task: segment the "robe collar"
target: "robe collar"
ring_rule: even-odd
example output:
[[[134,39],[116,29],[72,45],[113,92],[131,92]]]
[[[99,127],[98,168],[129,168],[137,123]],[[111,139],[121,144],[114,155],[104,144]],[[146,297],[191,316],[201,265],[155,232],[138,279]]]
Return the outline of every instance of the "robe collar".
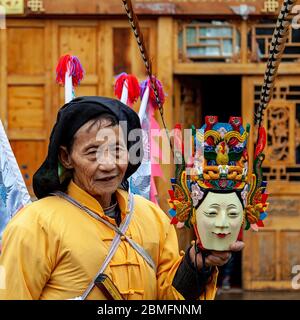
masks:
[[[67,191],[67,194],[76,200],[81,204],[94,212],[111,223],[116,225],[115,219],[106,216],[100,204],[95,198],[85,191],[72,181],[69,184]],[[129,205],[128,201],[129,197],[127,192],[121,189],[117,189],[116,193],[116,197],[119,207],[121,211],[121,220],[123,220],[128,212],[129,208],[128,205]]]

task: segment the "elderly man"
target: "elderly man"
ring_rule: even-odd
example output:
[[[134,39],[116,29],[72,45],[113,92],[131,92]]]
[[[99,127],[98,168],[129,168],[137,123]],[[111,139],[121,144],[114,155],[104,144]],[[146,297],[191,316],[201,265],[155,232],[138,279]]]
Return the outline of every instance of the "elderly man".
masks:
[[[179,255],[176,233],[167,215],[157,206],[141,197],[128,195],[126,181],[139,167],[142,154],[141,140],[132,141],[129,136],[133,129],[140,129],[139,118],[135,112],[117,100],[98,97],[83,97],[75,99],[61,108],[51,135],[47,158],[33,178],[34,191],[39,200],[22,209],[7,226],[3,238],[3,250],[0,260],[0,264],[6,269],[6,289],[0,291],[0,299],[72,299],[76,297],[83,299],[184,299],[214,298],[216,288],[217,266],[225,264],[230,258],[230,252],[213,252],[208,255],[203,266],[201,254],[197,255],[193,246],[183,257]],[[238,243],[231,248],[235,250],[241,250],[243,245]],[[128,127],[124,130],[124,122]]]

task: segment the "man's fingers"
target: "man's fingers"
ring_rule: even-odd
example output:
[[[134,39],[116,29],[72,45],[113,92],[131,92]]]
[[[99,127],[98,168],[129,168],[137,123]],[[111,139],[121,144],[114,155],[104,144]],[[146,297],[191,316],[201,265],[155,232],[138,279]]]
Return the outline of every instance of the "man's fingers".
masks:
[[[211,266],[222,266],[228,262],[230,258],[231,255],[227,255],[227,259],[222,258],[218,256],[216,256],[212,254],[213,255],[209,255],[205,260],[206,265]]]
[[[211,253],[212,255],[220,258],[225,261],[229,260],[231,256],[231,253],[227,251],[221,252],[223,251],[212,251]]]
[[[237,241],[230,246],[230,250],[235,252],[240,251],[244,248],[245,245],[244,242],[240,241]]]

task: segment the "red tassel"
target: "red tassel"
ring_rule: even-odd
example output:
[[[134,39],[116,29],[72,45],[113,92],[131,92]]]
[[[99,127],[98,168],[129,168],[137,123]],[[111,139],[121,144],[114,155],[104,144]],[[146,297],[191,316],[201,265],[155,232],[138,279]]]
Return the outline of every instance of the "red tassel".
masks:
[[[264,150],[266,143],[267,138],[266,133],[266,131],[264,127],[260,127],[258,133],[259,137],[255,152],[255,160],[259,154]]]
[[[265,204],[268,198],[269,194],[265,194],[267,193],[263,194],[262,195],[261,201],[264,205],[264,202]]]
[[[117,78],[115,83],[114,92],[115,96],[120,100],[122,96],[123,87],[125,82],[126,81],[127,81],[128,95],[128,105],[131,106],[137,101],[140,95],[140,88],[139,83],[137,79],[134,75],[129,75],[125,73],[121,73]]]
[[[61,57],[57,66],[56,71],[56,82],[61,85],[65,86],[65,76],[67,71],[69,71],[72,78],[73,85],[74,87],[78,86],[83,78],[84,74],[84,71],[82,66],[78,58],[74,56],[70,56],[69,54],[66,55]],[[67,69],[70,68],[70,70]]]
[[[244,240],[243,239],[243,227],[242,227],[239,232],[237,240],[240,241]]]
[[[127,74],[125,73],[121,73],[117,78],[115,82],[114,91],[115,96],[120,100],[122,95],[123,86],[125,81],[127,77]]]
[[[262,220],[258,220],[258,222],[256,223],[258,227],[264,227],[264,224]]]
[[[168,192],[170,196],[171,200],[174,200],[175,195],[174,194],[174,190],[168,190]]]
[[[176,216],[172,218],[171,223],[172,224],[177,224],[179,222],[177,218],[176,217]]]

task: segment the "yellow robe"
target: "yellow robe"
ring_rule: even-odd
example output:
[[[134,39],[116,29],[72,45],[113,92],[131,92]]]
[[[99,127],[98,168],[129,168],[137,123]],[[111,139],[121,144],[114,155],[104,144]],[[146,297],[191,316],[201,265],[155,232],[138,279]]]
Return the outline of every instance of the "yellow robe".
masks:
[[[0,299],[41,299],[62,300],[76,297],[82,294],[100,269],[114,236],[114,231],[86,213],[63,199],[52,196],[37,201],[22,209],[11,221],[4,232],[2,252],[0,258],[0,267],[6,271],[6,289],[0,289]],[[135,196],[135,204],[133,216],[126,234],[144,247],[151,256],[157,267],[156,275],[153,270],[135,250],[123,239],[121,243],[105,272],[114,282],[125,299],[183,299],[171,284],[183,257],[179,253],[176,232],[167,215],[154,204],[139,196]],[[115,220],[106,216],[98,202],[90,195],[71,182],[68,188],[69,195],[98,214],[103,218],[114,224]],[[126,214],[128,199],[128,193],[122,190],[117,190],[117,198],[123,219]],[[215,295],[217,274],[207,288],[206,299],[213,299]],[[94,288],[88,298],[97,300],[106,298],[98,288]]]

